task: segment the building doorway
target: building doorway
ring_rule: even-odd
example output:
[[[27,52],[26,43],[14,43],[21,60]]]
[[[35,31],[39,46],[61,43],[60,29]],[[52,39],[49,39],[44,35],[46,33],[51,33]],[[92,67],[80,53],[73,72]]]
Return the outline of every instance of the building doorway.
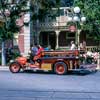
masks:
[[[39,36],[39,43],[43,45],[45,47],[46,47],[50,46],[51,48],[51,49],[55,50],[56,44],[56,36],[55,32],[41,32]]]
[[[65,31],[61,31],[59,35],[59,46],[62,47],[66,47],[70,46],[70,42],[73,41],[75,41],[75,33],[73,32]]]

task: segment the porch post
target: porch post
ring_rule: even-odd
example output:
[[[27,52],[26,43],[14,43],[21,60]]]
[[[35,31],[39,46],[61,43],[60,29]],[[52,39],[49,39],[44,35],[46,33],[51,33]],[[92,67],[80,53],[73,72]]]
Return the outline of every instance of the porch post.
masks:
[[[39,44],[39,37],[40,33],[41,32],[37,31],[37,44]]]
[[[98,53],[97,57],[98,55],[97,60],[97,68],[95,69],[100,70],[100,53],[98,51]]]
[[[81,30],[78,29],[77,32],[76,43],[78,47],[79,50],[80,42],[80,34]]]
[[[59,31],[56,31],[56,49],[58,49],[59,45],[59,39],[58,41],[59,35]]]

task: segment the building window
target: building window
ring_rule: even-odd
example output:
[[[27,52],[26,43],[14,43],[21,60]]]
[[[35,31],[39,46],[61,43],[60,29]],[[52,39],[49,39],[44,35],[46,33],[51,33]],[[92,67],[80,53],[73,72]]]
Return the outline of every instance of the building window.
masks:
[[[65,32],[60,32],[59,37],[59,46],[66,46],[67,45],[66,42],[67,44],[66,37],[66,32],[64,31]]]
[[[9,3],[14,3],[18,0],[8,0]]]
[[[66,45],[69,46],[71,41],[75,41],[75,33],[67,32],[66,37],[66,43],[67,41]]]
[[[64,14],[64,9],[60,9],[60,16],[63,16]]]
[[[86,42],[87,46],[98,46],[99,45],[99,41],[96,41],[94,38],[93,34],[88,34],[86,37]]]
[[[59,38],[59,46],[69,46],[71,41],[75,41],[75,33],[73,33],[66,31],[62,31],[61,33],[60,31]]]

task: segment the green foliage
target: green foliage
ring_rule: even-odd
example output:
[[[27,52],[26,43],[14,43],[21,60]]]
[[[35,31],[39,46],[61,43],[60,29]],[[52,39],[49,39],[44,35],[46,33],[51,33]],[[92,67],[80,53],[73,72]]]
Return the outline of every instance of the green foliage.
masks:
[[[8,0],[0,0],[0,10],[2,11],[1,14],[4,20],[5,20],[4,24],[0,30],[0,34],[1,32],[0,37],[2,40],[11,39],[13,38],[13,34],[17,32],[18,32],[20,27],[19,28],[16,24],[16,19],[19,18],[21,13],[26,11],[25,10],[24,7],[25,9],[26,5],[28,0],[19,0],[18,3],[13,4],[13,5],[8,2]],[[8,15],[4,12],[6,12],[6,10],[10,13]]]
[[[94,38],[100,40],[100,0],[74,0],[75,4],[74,2],[74,6],[79,6],[81,9],[83,13],[81,13],[85,15],[87,19],[86,24],[82,27],[84,27],[84,30],[88,30],[94,34]]]
[[[31,10],[33,14],[31,19],[34,21],[38,20],[37,19],[41,21],[43,21],[47,16],[52,18],[56,17],[54,16],[57,15],[58,12],[54,13],[56,14],[52,13],[52,8],[56,7],[57,8],[61,7],[60,6],[60,0],[32,0],[32,3]]]

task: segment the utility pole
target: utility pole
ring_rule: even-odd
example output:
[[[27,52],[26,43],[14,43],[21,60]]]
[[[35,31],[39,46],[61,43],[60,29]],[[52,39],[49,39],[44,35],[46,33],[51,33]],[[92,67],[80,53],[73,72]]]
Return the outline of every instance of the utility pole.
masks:
[[[5,39],[1,38],[1,46],[2,50],[1,48],[1,53],[2,63],[1,61],[2,65],[5,65],[6,64],[5,53],[5,48],[4,43],[5,45],[4,40]],[[4,24],[5,23],[3,18],[4,17],[0,16],[0,26],[1,30],[0,28],[0,34],[3,34]]]

